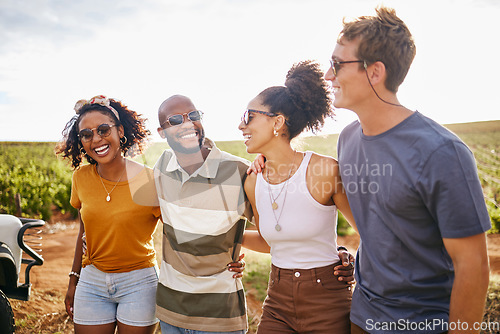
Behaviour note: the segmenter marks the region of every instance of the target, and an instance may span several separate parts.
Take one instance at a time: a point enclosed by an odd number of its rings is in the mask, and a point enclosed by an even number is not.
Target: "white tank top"
[[[258,174],[255,188],[256,206],[259,216],[259,226],[261,234],[271,248],[272,262],[275,266],[285,269],[307,269],[325,266],[335,263],[339,260],[336,241],[337,237],[336,229],[337,225],[337,210],[335,205],[328,206],[318,203],[309,192],[306,181],[306,171],[313,152],[307,151],[298,169],[289,180],[286,186],[285,182],[275,185],[269,184],[264,178],[262,172]],[[273,210],[271,197],[269,193],[269,188],[278,206],[277,210]],[[276,220],[279,216],[280,232],[276,228]]]

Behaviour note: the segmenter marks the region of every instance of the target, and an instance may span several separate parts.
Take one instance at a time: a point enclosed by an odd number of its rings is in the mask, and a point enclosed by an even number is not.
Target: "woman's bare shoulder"
[[[310,172],[312,171],[314,175],[330,176],[334,176],[338,175],[338,163],[336,159],[330,156],[318,154],[313,152],[310,162],[308,170]]]

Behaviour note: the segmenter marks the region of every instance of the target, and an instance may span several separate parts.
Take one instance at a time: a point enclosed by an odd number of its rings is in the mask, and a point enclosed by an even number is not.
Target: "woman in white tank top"
[[[306,61],[294,65],[288,73],[285,85],[267,88],[251,101],[238,128],[243,132],[248,153],[261,153],[267,160],[262,173],[248,175],[245,184],[245,190],[253,209],[258,230],[245,232],[243,246],[256,251],[272,253],[272,264],[268,292],[263,308],[264,312],[257,333],[349,333],[349,315],[351,295],[351,285],[334,277],[334,267],[340,265],[336,241],[337,209],[341,211],[352,226],[356,228],[346,195],[342,187],[337,161],[333,158],[319,155],[312,152],[296,152],[289,142],[305,129],[317,130],[323,125],[325,117],[332,116],[331,100],[323,74],[317,63]]]

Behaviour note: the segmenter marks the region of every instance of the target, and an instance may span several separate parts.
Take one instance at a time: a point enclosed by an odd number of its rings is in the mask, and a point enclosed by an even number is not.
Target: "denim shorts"
[[[143,327],[153,325],[159,321],[155,316],[156,294],[158,279],[158,270],[157,266],[120,273],[106,273],[99,270],[94,265],[89,265],[81,269],[81,276],[77,285],[74,300],[74,323],[81,325],[99,325],[111,323],[118,321],[126,325]]]
[[[164,334],[245,334],[244,330],[233,331],[227,332],[211,332],[194,330],[186,329],[174,326],[169,324],[162,321],[160,321],[161,333]]]

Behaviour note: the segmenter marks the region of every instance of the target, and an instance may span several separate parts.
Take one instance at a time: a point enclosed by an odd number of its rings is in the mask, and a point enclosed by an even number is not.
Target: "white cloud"
[[[248,101],[267,86],[283,84],[287,70],[294,62],[304,59],[316,59],[326,66],[340,28],[342,17],[372,14],[377,1],[344,2],[327,0],[296,1],[232,0],[202,1],[100,1],[96,0],[72,1],[37,1],[9,0],[0,3],[0,140],[58,140],[64,125],[72,116],[72,108],[76,100],[102,94],[117,98],[150,119],[149,126],[155,133],[157,107],[168,96],[178,93],[190,96],[198,107],[206,112],[205,125],[208,136],[217,139],[242,139],[236,125]],[[401,0],[392,0],[384,3],[395,8],[415,36],[417,45],[417,56],[408,76],[400,91],[400,101],[444,123],[460,122],[498,118],[498,106],[495,89],[500,72],[494,58],[499,50],[494,34],[499,31],[496,19],[500,13],[500,4],[494,1],[421,1],[418,6]],[[326,131],[338,130],[355,117],[350,111],[338,110],[338,123],[329,122]]]

